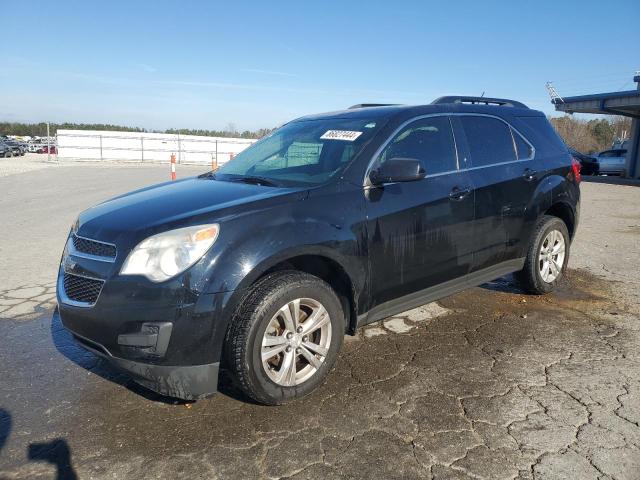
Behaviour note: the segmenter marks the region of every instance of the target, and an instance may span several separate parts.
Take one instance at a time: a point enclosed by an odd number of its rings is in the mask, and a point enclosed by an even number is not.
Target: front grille
[[[116,249],[115,245],[97,241],[78,236],[74,234],[72,238],[74,249],[78,252],[90,255],[112,259],[116,258]]]
[[[96,301],[104,283],[102,280],[97,280],[66,273],[65,272],[63,281],[64,287],[64,292],[67,298],[73,301],[93,305]]]

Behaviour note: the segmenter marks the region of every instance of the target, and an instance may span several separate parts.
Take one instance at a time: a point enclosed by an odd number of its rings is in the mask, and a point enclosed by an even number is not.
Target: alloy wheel
[[[306,381],[316,373],[324,361],[329,350],[331,339],[331,320],[329,314],[323,305],[316,300],[308,298],[299,298],[289,302],[280,308],[270,320],[263,336],[261,348],[261,357],[263,368],[271,380],[278,385],[290,387],[298,385]]]
[[[564,236],[560,231],[553,229],[544,238],[542,242],[538,258],[539,270],[541,277],[545,282],[550,283],[554,281],[560,276],[564,263],[566,246]]]

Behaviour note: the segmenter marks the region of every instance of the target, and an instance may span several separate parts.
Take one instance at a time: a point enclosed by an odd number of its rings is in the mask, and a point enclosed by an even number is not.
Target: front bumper
[[[186,400],[197,400],[209,396],[217,391],[219,368],[219,362],[201,365],[174,366],[158,365],[133,361],[108,355],[98,344],[71,332],[77,342],[87,350],[104,359],[117,368],[129,374],[135,382],[159,394]]]
[[[63,326],[70,331],[79,344],[130,375],[138,383],[160,394],[187,400],[199,399],[217,391],[218,374],[225,333],[232,310],[229,300],[234,292],[198,293],[189,288],[189,278],[184,278],[162,284],[153,284],[141,278],[114,276],[105,281],[95,305],[83,306],[71,303],[65,294],[63,278],[65,270],[64,263],[60,269],[58,281],[58,302],[60,318]]]

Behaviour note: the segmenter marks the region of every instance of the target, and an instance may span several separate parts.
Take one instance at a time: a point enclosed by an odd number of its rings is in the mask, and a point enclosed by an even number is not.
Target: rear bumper
[[[104,359],[114,366],[130,375],[134,381],[159,394],[186,400],[196,400],[209,396],[217,391],[219,368],[219,362],[201,365],[177,366],[156,365],[129,360],[108,355],[98,344],[71,332],[78,343],[87,350]]]

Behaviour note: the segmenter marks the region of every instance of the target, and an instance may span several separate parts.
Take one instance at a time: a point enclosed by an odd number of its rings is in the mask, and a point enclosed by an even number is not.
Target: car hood
[[[122,234],[133,234],[137,232],[156,233],[183,226],[191,221],[195,224],[216,221],[221,216],[229,214],[229,210],[240,213],[255,207],[255,203],[280,198],[305,189],[299,188],[277,188],[233,182],[221,181],[205,177],[201,178],[195,177],[177,181],[160,184],[131,192],[104,202],[82,212],[78,219],[77,229],[78,235],[103,241],[116,243]]]

